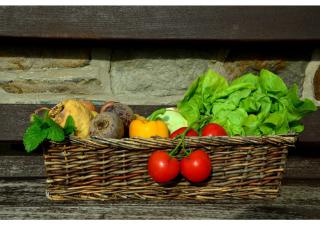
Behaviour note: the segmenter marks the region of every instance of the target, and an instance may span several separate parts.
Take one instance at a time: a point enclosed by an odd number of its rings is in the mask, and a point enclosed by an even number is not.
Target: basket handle
[[[33,111],[34,112],[30,114],[30,121],[32,121],[32,115],[34,114],[38,115],[41,111],[48,110],[49,112],[50,109],[46,107],[39,107],[41,108],[37,108],[37,109]]]
[[[33,114],[37,114],[42,111],[47,110],[49,111],[51,109],[47,107],[41,107],[39,108],[35,110],[34,110]]]

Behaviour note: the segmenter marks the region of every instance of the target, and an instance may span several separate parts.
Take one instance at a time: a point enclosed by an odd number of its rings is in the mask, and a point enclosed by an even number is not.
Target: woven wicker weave
[[[148,156],[156,149],[165,149],[174,148],[178,141],[173,141],[169,139],[156,138],[150,139],[129,138],[119,139],[109,139],[93,138],[86,140],[71,138],[67,143],[61,144],[50,143],[44,155],[47,178],[47,197],[52,200],[103,200],[126,199],[158,199],[203,200],[227,198],[274,198],[278,196],[280,186],[286,163],[288,148],[294,145],[297,136],[286,136],[248,137],[189,137],[185,139],[187,148],[203,148],[209,153],[212,164],[212,177],[202,184],[192,184],[180,177],[170,184],[162,185],[156,183],[148,176],[147,167]]]

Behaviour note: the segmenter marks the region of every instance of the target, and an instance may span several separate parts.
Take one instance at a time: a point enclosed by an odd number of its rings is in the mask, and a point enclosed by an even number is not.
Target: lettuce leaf
[[[228,87],[228,84],[224,77],[215,72],[209,69],[206,73],[198,77],[191,85],[184,96],[184,98],[178,103],[177,107],[182,116],[187,120],[189,125],[198,120],[205,115],[209,115],[212,107],[211,100],[214,96],[218,94]],[[194,125],[197,129],[198,125]]]
[[[243,75],[232,81],[230,86],[225,78],[217,73],[210,70],[197,78],[191,85],[182,99],[178,104],[178,110],[187,120],[189,125],[198,120],[210,115],[212,117],[210,122],[214,122],[219,124],[225,128],[230,136],[239,135],[243,136],[254,135],[256,136],[278,134],[298,133],[302,132],[304,128],[300,121],[305,115],[318,109],[310,99],[301,100],[298,95],[298,87],[295,85],[288,89],[284,81],[277,75],[263,68],[258,75],[250,73]],[[201,128],[201,125],[196,125],[195,129]]]

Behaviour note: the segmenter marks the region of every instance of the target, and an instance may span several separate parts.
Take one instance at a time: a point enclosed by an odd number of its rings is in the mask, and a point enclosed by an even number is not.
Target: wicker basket
[[[205,200],[227,198],[238,198],[253,199],[264,198],[268,199],[276,198],[279,194],[279,190],[286,163],[288,148],[294,145],[297,136],[291,135],[284,136],[250,137],[189,137],[185,139],[187,148],[203,148],[209,153],[212,163],[212,175],[207,181],[201,184],[192,184],[181,177],[170,184],[161,185],[153,181],[149,176],[147,170],[147,162],[150,155],[154,150],[174,148],[178,141],[160,138],[144,139],[135,138],[109,139],[92,138],[87,140],[72,138],[67,142],[63,144],[50,143],[44,154],[45,165],[47,176],[47,197],[52,200],[104,200],[127,199],[154,199],[161,200],[165,199],[190,200]]]

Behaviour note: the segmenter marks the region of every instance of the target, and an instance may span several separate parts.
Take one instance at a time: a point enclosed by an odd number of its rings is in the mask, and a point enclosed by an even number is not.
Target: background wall
[[[130,104],[177,104],[192,81],[209,68],[217,71],[230,80],[247,72],[257,73],[261,68],[266,68],[278,74],[284,79],[288,86],[297,83],[300,88],[300,94],[310,98],[320,99],[320,77],[318,50],[308,47],[294,46],[288,47],[259,45],[252,47],[238,45],[233,47],[200,45],[196,47],[187,45],[153,46],[136,45],[126,46],[117,45],[101,46],[56,46],[50,46],[26,45],[22,46],[4,45],[0,47],[0,103],[56,103],[65,98],[82,98],[92,100],[96,103],[107,100],[115,100]],[[314,77],[318,72],[319,78]],[[313,87],[315,83],[315,91]]]

